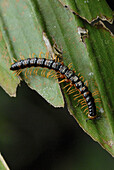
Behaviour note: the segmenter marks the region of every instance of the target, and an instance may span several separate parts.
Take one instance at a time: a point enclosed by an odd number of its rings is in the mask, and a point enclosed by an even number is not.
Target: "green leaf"
[[[30,2],[30,4],[27,0],[26,2],[22,1],[8,1],[5,4],[4,0],[0,1],[0,26],[2,33],[1,31],[0,52],[0,76],[0,84],[6,91],[8,93],[12,96],[14,96],[16,91],[16,87],[19,83],[19,78],[14,75],[9,69],[11,65],[11,62],[13,62],[13,58],[20,60],[20,55],[24,56],[24,58],[27,58],[34,53],[38,56],[41,51],[43,52],[44,57],[47,50],[46,49],[45,44],[43,40],[43,35],[44,25],[42,17],[40,13],[36,13],[35,5]],[[64,103],[63,99],[58,82],[53,79],[48,79],[45,77],[41,77],[41,74],[39,70],[39,74],[36,76],[30,76],[30,74],[26,77],[24,73],[22,74],[23,78],[32,89],[34,89],[43,97],[50,103],[56,107],[63,107]],[[33,71],[32,74],[33,75]]]
[[[60,0],[61,4],[64,6],[65,6],[77,15],[84,19],[88,21],[89,23],[93,21],[99,17],[100,19],[105,20],[111,23],[113,22],[113,13],[109,6],[108,5],[106,1],[107,0],[101,0],[103,1],[99,0]]]
[[[113,89],[112,91],[113,84],[112,80],[113,76],[113,55],[114,51],[113,46],[113,38],[110,32],[106,29],[104,27],[102,23],[100,23],[96,26],[92,26],[81,19],[68,10],[57,0],[53,1],[40,0],[20,1],[9,2],[8,4],[4,4],[3,0],[0,2],[1,20],[0,25],[5,42],[7,45],[8,53],[10,57],[13,61],[13,57],[19,60],[20,59],[19,54],[24,55],[25,58],[29,57],[29,53],[35,53],[38,55],[42,50],[45,55],[46,50],[44,42],[42,39],[43,32],[45,32],[52,45],[56,42],[58,49],[62,49],[63,53],[63,61],[67,66],[72,62],[72,69],[76,69],[76,74],[81,74],[88,82],[88,87],[91,92],[99,91],[98,93],[94,98],[101,102],[96,103],[97,108],[97,113],[100,117],[100,119],[93,120],[86,122],[87,116],[84,112],[87,106],[83,109],[81,109],[82,106],[79,102],[80,99],[74,100],[73,95],[78,93],[76,91],[74,94],[68,95],[67,91],[69,87],[63,90],[66,99],[68,108],[70,112],[78,122],[81,127],[95,140],[101,144],[105,149],[113,155],[113,142],[114,121],[112,109],[113,107],[113,95],[112,97]],[[63,106],[63,102],[61,93],[58,84],[54,79],[43,77],[41,77],[41,69],[36,77],[35,74],[29,75],[26,77],[24,73],[21,74],[21,77],[28,83],[30,87],[34,89],[44,97],[47,101],[55,106]],[[107,11],[109,10],[109,6],[104,6],[107,7]],[[9,72],[10,76],[13,74]],[[64,87],[65,83],[61,85]],[[15,81],[19,80],[17,78]]]
[[[1,154],[0,155],[0,170],[9,170],[9,169]]]
[[[0,38],[0,86],[4,87],[3,88],[9,95],[14,96],[15,96],[16,90],[16,88],[19,82],[18,78],[15,76],[10,74],[9,69],[11,64],[11,60],[9,56],[9,54],[11,52],[10,49],[8,53],[8,50],[6,44],[8,43],[10,47],[10,43],[8,42],[6,37],[4,36],[3,38],[2,34],[3,36],[2,32],[4,32],[5,36],[7,34],[5,30],[4,29],[3,25],[1,23]]]

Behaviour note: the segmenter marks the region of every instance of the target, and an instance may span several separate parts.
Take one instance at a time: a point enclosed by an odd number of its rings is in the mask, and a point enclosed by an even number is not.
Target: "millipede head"
[[[16,63],[13,63],[10,68],[10,70],[15,71],[15,70],[19,70],[19,68]]]

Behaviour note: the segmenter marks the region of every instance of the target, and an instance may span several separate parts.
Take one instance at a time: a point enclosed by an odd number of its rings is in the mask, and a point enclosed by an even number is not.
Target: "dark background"
[[[9,166],[13,170],[77,170],[75,169],[84,170],[88,169],[97,170],[102,170],[106,169],[110,170],[114,169],[114,163],[113,159],[110,154],[105,151],[100,145],[92,140],[79,126],[73,117],[69,113],[66,108],[56,109],[50,105],[36,92],[30,89],[25,83],[21,83],[21,87],[18,87],[17,92],[17,98],[12,98],[7,95],[1,87],[0,90],[0,150]]]
[[[79,126],[73,117],[69,113],[66,108],[56,109],[50,105],[36,92],[32,90],[23,82],[17,90],[17,97],[13,98],[9,97],[1,87],[0,90],[0,150],[3,156],[11,169],[12,170],[87,170],[114,170],[114,160],[111,155],[104,150],[100,145],[92,140]],[[114,28],[114,24],[111,25],[105,22],[106,26],[108,26],[113,32]],[[113,7],[112,1],[107,1],[112,9]]]

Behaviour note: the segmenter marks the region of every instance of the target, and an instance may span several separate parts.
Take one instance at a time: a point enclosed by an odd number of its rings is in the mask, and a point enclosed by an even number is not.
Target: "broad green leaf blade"
[[[85,62],[89,62],[91,66],[92,70],[92,74],[94,75],[95,79],[95,83],[97,83],[97,88],[99,91],[100,96],[102,103],[102,105],[97,103],[95,104],[100,108],[98,114],[101,118],[92,122],[89,122],[85,123],[84,121],[80,121],[80,115],[76,112],[74,108],[72,110],[73,100],[67,97],[67,98],[69,109],[71,113],[77,120],[84,130],[89,134],[97,141],[107,150],[114,155],[114,118],[113,114],[114,98],[113,91],[114,83],[113,79],[114,75],[114,70],[113,68],[114,62],[113,58],[114,50],[113,48],[114,40],[113,38],[108,31],[98,26],[99,27],[91,27],[91,26],[87,24],[86,27],[87,28],[89,33],[89,37],[85,39],[85,43],[87,50],[89,54],[89,59]],[[91,88],[95,87],[93,83]],[[87,75],[86,78],[87,76],[89,80],[89,78]]]
[[[4,23],[1,23],[0,38],[0,86],[2,86],[5,91],[11,96],[15,96],[16,92],[16,88],[19,82],[19,79],[15,76],[13,74],[11,75],[9,71],[11,60],[9,56],[10,52],[12,55],[12,53],[9,48],[9,51],[7,48],[7,44],[9,44],[9,42],[7,38],[7,34],[6,29],[5,31],[2,24]],[[1,31],[1,29],[4,33],[4,37],[3,35]]]
[[[24,58],[28,58],[33,53],[35,53],[38,57],[41,50],[43,53],[42,57],[45,57],[45,54],[47,50],[45,44],[43,40],[43,31],[45,30],[43,21],[42,17],[40,13],[36,13],[37,11],[36,7],[32,4],[32,0],[30,4],[29,1],[17,1],[13,0],[11,1],[7,1],[7,3],[4,3],[4,0],[0,0],[0,26],[1,30],[2,38],[0,46],[1,50],[0,52],[1,56],[1,64],[2,66],[0,71],[1,73],[0,83],[3,88],[11,95],[14,95],[15,90],[16,92],[16,87],[19,82],[19,78],[14,75],[9,69],[11,65],[11,60],[13,63],[13,58],[20,60],[20,55],[24,56]],[[36,75],[34,79],[34,76],[30,76],[30,72],[28,76],[26,76],[23,72],[21,76],[23,77],[23,78],[32,89],[34,89],[41,95],[50,103],[56,107],[63,107],[64,103],[63,99],[58,82],[53,79],[48,79],[45,77],[41,77],[41,73],[39,72],[37,76]],[[6,63],[6,53],[8,58]],[[4,55],[2,54],[3,49],[4,51]],[[4,49],[6,45],[7,49]],[[9,79],[10,83],[8,81]],[[6,85],[8,84],[9,86]],[[55,96],[56,93],[56,98]],[[33,75],[33,71],[32,74]]]
[[[101,0],[103,1],[99,0],[59,0],[63,6],[67,6],[68,10],[69,9],[77,15],[86,20],[90,23],[91,22],[98,18],[98,17],[103,20],[106,20],[111,23],[113,22],[113,13],[109,6],[108,5],[106,1],[107,0]]]
[[[0,155],[0,170],[9,170],[9,169],[6,163],[1,154]]]
[[[69,95],[65,92],[68,90],[64,90],[65,98],[67,102],[68,108],[70,112],[79,123],[82,128],[95,140],[101,144],[105,149],[113,155],[113,126],[112,103],[112,99],[111,94],[113,93],[111,81],[112,79],[112,67],[109,66],[112,60],[113,49],[112,44],[113,39],[109,33],[101,27],[100,29],[91,26],[84,21],[78,17],[73,15],[69,10],[65,9],[61,3],[57,0],[53,1],[39,0],[32,1],[34,0],[24,2],[22,1],[10,3],[11,8],[9,11],[12,9],[11,14],[7,9],[7,13],[13,16],[5,16],[5,20],[9,31],[11,41],[16,52],[16,59],[18,54],[22,54],[27,57],[29,53],[34,52],[38,55],[40,51],[46,52],[44,44],[41,33],[44,31],[47,35],[52,44],[56,43],[59,49],[62,49],[63,53],[63,61],[67,66],[72,62],[72,69],[75,69],[77,74],[79,73],[84,76],[85,79],[88,80],[88,87],[91,92],[99,91],[99,92],[95,99],[102,101],[95,104],[99,107],[97,110],[97,114],[102,117],[98,120],[95,120],[86,122],[87,114],[86,116],[83,109],[81,109],[82,105],[78,103],[80,99],[74,100],[73,96],[76,92],[73,94]],[[29,78],[25,81],[33,87],[37,82],[38,90],[42,93],[48,94],[49,86],[51,89],[49,92],[50,97],[50,104],[52,99],[51,94],[58,98],[58,101],[61,102],[60,96],[55,94],[56,87],[55,86],[54,94],[50,92],[54,88],[51,88],[52,84],[48,86],[48,81],[51,83],[56,81],[49,79],[45,78],[41,78],[40,70],[37,76],[33,75],[27,77]],[[11,23],[10,22],[16,23],[16,27],[19,27],[20,31],[16,29],[12,31],[9,26]],[[86,35],[81,38],[80,33],[81,28],[86,28]],[[16,41],[13,44],[13,32],[15,32]],[[40,44],[40,49],[36,46],[37,42]],[[44,80],[45,86],[42,86],[42,79]],[[110,69],[109,71],[104,70],[104,67]],[[22,78],[26,79],[25,73]],[[110,85],[106,86],[109,81]],[[25,47],[23,42],[26,42]],[[111,59],[107,58],[110,56]],[[62,85],[64,88],[65,84]],[[4,9],[2,7],[1,11]],[[4,18],[4,15],[1,16]]]
[[[73,67],[77,72],[77,74],[80,73],[88,80],[89,87],[88,87],[91,92],[99,91],[99,95],[94,97],[97,99],[100,98],[101,103],[95,103],[99,108],[96,113],[102,118],[98,120],[85,122],[87,115],[84,114],[84,109],[81,110],[81,105],[78,105],[78,99],[77,101],[73,99],[73,95],[67,95],[65,90],[65,95],[70,113],[76,118],[80,125],[93,139],[97,141],[107,150],[113,155],[113,123],[109,122],[111,121],[113,122],[112,111],[110,107],[112,99],[108,96],[110,99],[107,104],[107,106],[103,106],[105,105],[104,101],[107,99],[107,94],[103,97],[102,91],[105,91],[105,87],[101,85],[100,79],[102,79],[102,75],[98,75],[104,71],[96,69],[99,67],[99,62],[104,65],[100,68],[101,70],[103,66],[107,65],[107,60],[105,63],[104,57],[108,58],[108,56],[112,57],[113,52],[109,52],[113,50],[112,43],[113,39],[110,34],[110,33],[104,30],[102,26],[100,30],[94,27],[84,23],[77,17],[67,10],[65,10],[59,2],[55,2],[49,1],[47,2],[38,0],[38,5],[39,9],[41,9],[43,17],[47,27],[46,28],[48,35],[53,37],[58,47],[62,48],[63,52],[63,59],[65,64],[73,63]],[[78,33],[78,28],[80,27],[87,29],[88,33],[87,38],[85,38],[85,43],[82,42],[79,34]],[[108,91],[111,95],[112,91],[112,84],[109,89],[107,86]],[[105,72],[101,74],[107,74],[103,78],[107,79],[109,75]],[[96,60],[99,53],[99,61]],[[105,49],[103,54],[101,48]],[[110,72],[112,80],[112,69]],[[108,45],[110,49],[107,51]],[[66,85],[64,83],[63,87]],[[103,34],[102,36],[99,34]],[[109,118],[110,113],[110,119]],[[90,38],[93,37],[95,38]]]

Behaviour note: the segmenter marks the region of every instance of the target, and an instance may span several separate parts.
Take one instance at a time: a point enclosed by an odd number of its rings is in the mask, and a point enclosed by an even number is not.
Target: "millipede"
[[[79,77],[79,76],[75,74],[75,72],[63,64],[63,62],[56,61],[56,59],[50,59],[42,58],[34,57],[36,58],[32,58],[22,59],[18,61],[17,61],[11,65],[10,70],[14,71],[18,71],[25,68],[36,67],[47,68],[53,70],[54,70],[62,76],[66,79],[64,79],[60,82],[70,82],[71,86],[74,86],[79,92],[83,97],[85,100],[85,101],[88,111],[88,119],[90,120],[98,118],[97,114],[96,113],[96,107],[94,97],[93,97],[91,92],[89,91],[87,86],[84,83]],[[73,90],[70,90],[69,94],[73,93]],[[77,99],[79,97],[75,95],[74,95]],[[85,105],[83,106],[84,108],[85,106]]]

